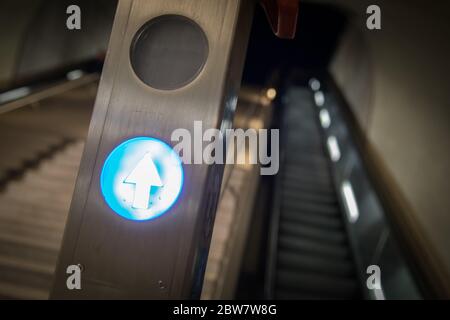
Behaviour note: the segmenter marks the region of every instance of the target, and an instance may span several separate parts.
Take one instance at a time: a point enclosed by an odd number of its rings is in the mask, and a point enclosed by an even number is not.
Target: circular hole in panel
[[[198,24],[188,18],[178,15],[164,15],[153,19],[144,24],[135,35],[131,47],[130,56],[132,68],[137,76],[145,83],[151,87],[162,90],[173,90],[182,87],[186,85],[195,79],[202,69],[206,61],[208,53],[208,42],[205,34]]]

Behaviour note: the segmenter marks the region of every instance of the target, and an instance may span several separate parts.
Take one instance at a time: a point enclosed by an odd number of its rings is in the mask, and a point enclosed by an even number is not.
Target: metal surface
[[[185,183],[179,200],[169,212],[157,219],[144,222],[128,221],[113,213],[100,195],[99,176],[104,161],[113,148],[126,139],[137,136],[151,136],[170,143],[170,137],[173,129],[184,128],[192,131],[194,119],[203,121],[203,128],[227,128],[232,122],[241,76],[253,9],[253,2],[242,0],[198,0],[194,1],[172,0],[124,0],[119,2],[107,56],[84,154],[66,228],[56,273],[52,297],[64,299],[77,298],[195,298],[199,297],[223,169],[220,165],[184,165]],[[138,30],[148,21],[163,14],[176,14],[185,16],[196,22],[204,31],[208,40],[209,49],[207,61],[200,73],[191,83],[177,90],[165,91],[153,89],[140,81],[131,68],[129,52],[132,40]],[[68,290],[66,286],[66,267],[72,264],[83,264],[82,290]]]
[[[145,24],[137,34],[133,42],[130,54],[130,58],[133,69],[138,76],[143,82],[156,89],[167,90],[177,89],[193,81],[202,69],[206,61],[208,54],[208,41],[202,29],[194,22],[190,19],[179,15],[162,15]]]
[[[328,128],[323,128],[324,139],[333,135],[338,141],[341,155],[340,160],[332,162],[333,179],[336,190],[340,190],[346,181],[353,187],[356,207],[359,212],[358,218],[354,221],[348,219],[346,226],[352,245],[359,271],[361,283],[365,284],[369,275],[367,268],[373,265],[379,266],[381,273],[381,289],[369,289],[363,285],[365,298],[370,299],[421,299],[423,295],[419,280],[414,272],[414,266],[405,254],[398,240],[394,227],[384,203],[375,189],[372,177],[368,175],[367,167],[364,161],[363,155],[355,142],[355,137],[350,129],[348,116],[344,113],[344,101],[339,98],[337,88],[332,85],[330,80],[323,84],[324,102],[320,110],[328,110],[331,122]],[[339,199],[343,208],[348,212],[347,201],[341,192]]]
[[[30,94],[25,97],[0,105],[0,115],[32,104],[40,101],[57,95],[66,92],[75,88],[79,87],[98,81],[99,75],[96,73],[87,75],[75,80],[69,81],[65,81],[56,85],[50,87]]]

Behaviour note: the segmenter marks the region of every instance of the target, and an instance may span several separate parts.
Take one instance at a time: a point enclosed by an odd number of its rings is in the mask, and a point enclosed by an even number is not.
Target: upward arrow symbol
[[[128,176],[124,181],[124,183],[135,184],[135,189],[134,198],[133,202],[132,207],[139,209],[145,209],[149,208],[150,191],[152,186],[160,187],[163,185],[160,177],[155,165],[153,161],[150,153],[147,153],[138,163]]]

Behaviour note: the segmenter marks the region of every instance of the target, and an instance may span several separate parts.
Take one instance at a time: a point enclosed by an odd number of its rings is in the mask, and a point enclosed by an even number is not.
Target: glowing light
[[[349,222],[353,223],[356,222],[359,217],[359,212],[358,208],[351,183],[349,181],[345,181],[342,183],[341,190],[345,201],[344,202],[346,209],[347,215]]]
[[[321,107],[324,105],[325,101],[325,97],[322,91],[318,91],[314,93],[314,100],[316,104],[316,106]]]
[[[30,88],[26,87],[19,87],[21,88],[14,89],[0,94],[0,104],[8,102],[22,98],[26,96],[31,93],[31,92]]]
[[[117,214],[127,219],[134,220],[147,220],[155,218],[163,214],[173,206],[181,191],[183,184],[183,170],[181,160],[170,146],[158,139],[147,137],[138,137],[126,141],[115,148],[107,158],[101,171],[100,183],[102,194],[109,207]]]
[[[269,99],[265,96],[261,96],[259,100],[259,102],[263,107],[267,107],[271,105],[271,100]]]
[[[329,136],[327,140],[327,146],[330,156],[330,157],[333,162],[337,162],[340,159],[341,155],[339,145],[337,140],[335,136]]]
[[[264,126],[263,120],[258,118],[251,118],[248,123],[248,127],[251,128],[258,129],[262,129]]]
[[[276,98],[277,93],[276,89],[272,88],[270,88],[266,91],[266,95],[268,99],[273,100]]]
[[[81,70],[78,69],[71,71],[66,74],[66,78],[69,80],[75,80],[81,78],[84,74],[85,73]]]
[[[322,109],[319,114],[320,122],[321,122],[321,126],[325,129],[329,128],[331,121],[329,113],[327,109]]]
[[[138,163],[127,178],[123,181],[126,183],[134,184],[135,186],[134,198],[132,206],[133,208],[144,209],[148,209],[149,205],[150,193],[152,186],[159,187],[163,186],[162,182],[152,158],[151,152],[144,154],[144,156]]]
[[[311,78],[309,81],[309,85],[312,90],[314,91],[318,91],[320,89],[321,85],[320,81],[315,78]]]

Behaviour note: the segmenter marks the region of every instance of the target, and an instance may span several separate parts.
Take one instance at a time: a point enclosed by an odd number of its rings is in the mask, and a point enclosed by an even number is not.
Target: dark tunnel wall
[[[107,0],[98,0],[94,1],[84,0],[73,1],[63,0],[48,0],[44,1],[28,0],[7,0],[0,3],[1,34],[2,44],[0,44],[0,85],[6,86],[14,82],[19,83],[23,80],[55,69],[85,61],[105,54],[114,16],[117,1]],[[67,16],[66,9],[70,4],[75,4],[81,7],[81,30],[67,30],[66,25]]]
[[[382,30],[371,31],[366,28],[366,9],[373,1],[349,0],[331,1],[352,12],[352,19],[346,32],[341,39],[339,47],[331,65],[331,70],[351,107],[368,141],[405,201],[403,208],[406,220],[417,226],[426,240],[423,254],[436,253],[445,277],[449,280],[450,268],[450,198],[448,194],[448,179],[450,175],[449,127],[450,111],[450,92],[448,86],[450,46],[450,3],[446,1],[376,1],[382,11]]]
[[[27,1],[23,0],[7,0],[0,2],[0,58],[0,90],[5,87],[11,82],[15,72],[19,54],[28,25],[38,8],[42,2],[38,0],[34,1],[30,0]],[[23,10],[26,6],[27,10]]]
[[[298,69],[316,70],[326,68],[332,58],[339,36],[343,31],[346,24],[346,17],[340,9],[334,6],[312,4],[307,2],[302,2],[299,13],[296,36],[294,40],[278,38],[273,34],[262,7],[257,4],[247,53],[247,57],[243,79],[243,83],[264,84],[268,81],[267,76],[276,70],[281,73],[286,74],[291,70]]]

